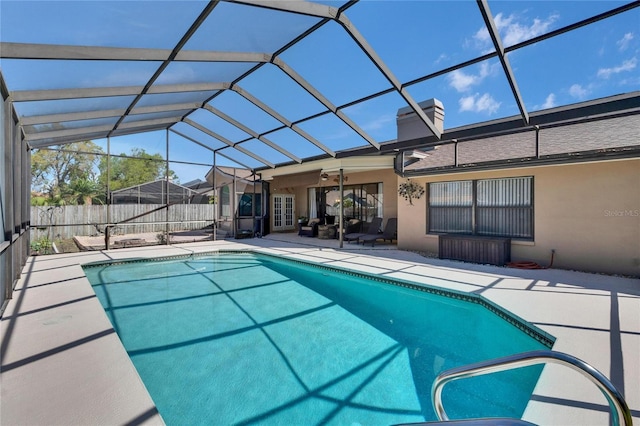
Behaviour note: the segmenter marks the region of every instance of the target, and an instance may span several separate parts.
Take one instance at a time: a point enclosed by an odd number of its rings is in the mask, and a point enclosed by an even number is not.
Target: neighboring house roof
[[[164,192],[166,181],[167,180],[161,179],[153,181],[144,183],[117,190],[112,191],[111,190],[112,194],[117,194],[140,190],[144,192]],[[193,191],[185,186],[168,181],[170,192],[181,191]]]
[[[112,201],[115,203],[121,203],[125,202],[130,203],[164,203],[167,185],[167,180],[157,180],[117,190],[111,192]],[[192,202],[194,197],[199,195],[197,191],[169,181],[168,183],[169,203],[187,203]]]

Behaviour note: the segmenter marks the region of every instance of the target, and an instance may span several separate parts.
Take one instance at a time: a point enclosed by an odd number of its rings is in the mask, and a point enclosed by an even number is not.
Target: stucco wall
[[[502,170],[470,173],[460,173],[412,179],[424,185],[429,182],[521,176],[534,176],[534,242],[512,242],[512,260],[534,261],[544,265],[549,264],[551,249],[556,249],[554,267],[596,272],[615,273],[640,276],[640,159],[625,160]],[[410,206],[402,198],[398,200],[399,248],[437,253],[438,237],[426,233],[427,198],[423,197]],[[403,182],[403,178],[397,178],[398,183]]]

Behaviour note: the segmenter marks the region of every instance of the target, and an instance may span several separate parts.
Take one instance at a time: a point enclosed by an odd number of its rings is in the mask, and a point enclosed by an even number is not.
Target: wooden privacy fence
[[[99,235],[107,221],[107,206],[101,205],[70,205],[57,207],[47,206],[31,206],[31,227],[37,229],[51,239],[64,239],[76,236],[92,236]],[[169,206],[167,218],[167,209],[161,209],[132,221],[118,225],[112,233],[117,234],[125,234],[153,232],[163,232],[166,228],[165,220],[169,222],[169,232],[175,231],[201,229],[212,224],[214,215],[214,206],[207,204],[182,204]],[[161,207],[161,204],[126,204],[126,205],[111,205],[111,222],[116,224],[124,220]]]

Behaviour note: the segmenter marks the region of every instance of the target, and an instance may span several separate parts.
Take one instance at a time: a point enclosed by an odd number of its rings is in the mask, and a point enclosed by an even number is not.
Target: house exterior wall
[[[432,182],[526,176],[534,176],[534,241],[512,241],[512,261],[533,261],[546,266],[550,260],[551,250],[555,249],[554,267],[579,270],[640,276],[640,159],[623,160],[508,169],[437,175],[411,179],[425,186]],[[404,249],[438,253],[438,237],[427,233],[427,194],[411,206],[403,198],[398,198],[398,247]],[[405,182],[403,178],[398,177],[398,183]]]

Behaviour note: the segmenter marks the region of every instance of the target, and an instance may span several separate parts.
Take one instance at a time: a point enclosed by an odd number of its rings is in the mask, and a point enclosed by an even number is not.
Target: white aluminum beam
[[[233,142],[207,128],[197,123],[190,119],[186,118],[182,121],[192,126],[206,134],[222,142],[232,148],[234,148],[241,152],[270,167],[274,169],[276,165],[255,154],[239,146]]]
[[[179,111],[196,109],[200,107],[201,102],[185,102],[187,103],[173,104],[165,104],[152,106],[136,107],[128,114],[133,115],[146,114],[167,112],[174,111]]]
[[[208,104],[204,105],[204,110],[205,109],[229,123],[255,138],[255,139],[259,140],[297,163],[301,163],[303,161],[301,159],[286,150],[264,137],[259,134],[250,128],[217,109]]]
[[[156,61],[161,62],[167,59],[172,50],[162,49],[123,48],[111,47],[92,46],[76,45],[62,45],[23,43],[0,42],[0,58],[7,59],[63,60],[107,60],[130,61]]]
[[[77,138],[81,135],[92,133],[97,133],[106,132],[105,137],[108,132],[113,129],[113,125],[101,125],[101,126],[67,129],[54,130],[25,134],[26,141],[34,141],[52,138],[76,138],[76,140],[82,140]],[[162,129],[166,128],[180,120],[181,117],[172,117],[166,118],[131,122],[121,124],[120,129],[136,132],[135,130],[152,128],[155,129]]]
[[[22,117],[20,124],[25,125],[32,125],[64,122],[115,117],[120,117],[125,113],[126,109],[113,109],[109,110],[103,110],[78,112]],[[154,113],[186,110],[199,108],[200,103],[193,103],[171,104],[165,105],[151,106],[136,108],[129,114],[133,115]]]
[[[318,3],[314,3],[306,1],[293,1],[271,0],[230,0],[231,3],[241,4],[251,6],[261,7],[274,10],[299,14],[321,18],[327,18],[332,19],[339,13],[337,8],[324,5]]]
[[[188,118],[184,118],[183,122],[195,128],[227,145],[228,146],[233,147],[235,143],[218,134],[196,122]]]
[[[301,14],[321,18],[334,20],[342,26],[390,83],[424,123],[437,138],[441,139],[441,133],[436,127],[434,123],[424,112],[417,103],[402,86],[398,80],[362,35],[344,14],[338,15],[339,9],[327,6],[308,2],[249,0],[237,0],[236,3]],[[317,98],[344,121],[344,115],[333,109],[319,98]],[[354,129],[370,143],[373,141],[364,136],[359,130]],[[310,91],[308,87],[303,86],[306,90]],[[376,148],[380,148],[375,144]]]
[[[11,100],[15,102],[40,101],[51,100],[105,97],[122,96],[138,96],[143,90],[145,86],[124,86],[122,87],[107,87],[43,90],[36,90],[14,91],[10,93]],[[147,94],[180,93],[187,92],[216,91],[228,89],[231,83],[205,83],[162,85],[155,85],[151,87]]]
[[[231,89],[268,114],[285,126],[289,128],[308,141],[332,157],[336,156],[335,152],[295,125],[283,116],[237,85],[233,85]]]
[[[200,142],[193,138],[173,129],[169,129],[169,131],[174,133],[204,148],[224,157],[233,162],[244,167],[244,168],[249,170],[253,170],[253,168],[220,152],[220,151],[212,148],[203,143]]]
[[[240,146],[236,144],[236,145],[232,147],[222,148],[220,149],[235,149],[253,158],[259,162],[264,164],[275,169],[276,165],[259,156]],[[225,157],[230,159],[239,164],[242,164],[237,160],[236,160],[231,157]],[[217,150],[216,153],[218,154],[222,154],[220,150]],[[255,168],[249,168],[253,170]]]
[[[170,128],[169,131],[178,135],[204,148],[213,152],[216,150],[212,148],[203,143],[198,141],[195,139],[172,128]]]
[[[170,58],[172,50],[166,49],[124,48],[93,46],[65,45],[0,42],[0,58],[7,59],[58,60],[86,60],[109,61],[151,61],[164,62]],[[271,61],[271,55],[267,53],[255,52],[237,52],[188,50],[178,52],[173,61],[206,62],[237,62],[264,63]]]
[[[400,82],[379,56],[376,51],[372,48],[364,37],[344,14],[337,17],[337,21],[347,32],[361,49],[369,58],[378,69],[422,121],[437,138],[441,139],[441,132],[436,127],[434,123],[425,113],[419,105],[402,86]]]
[[[180,116],[169,117],[147,120],[124,122],[121,123],[116,130],[122,130],[126,129],[128,130],[137,128],[148,127],[150,126],[156,128],[154,127],[160,126],[160,128],[167,128],[174,124],[182,119],[182,115],[178,115]]]
[[[69,139],[82,140],[81,135],[90,134],[99,134],[104,133],[105,135],[114,127],[111,125],[103,125],[99,126],[80,128],[68,129],[45,131],[46,132],[29,133],[25,134],[25,140],[29,142],[53,138],[64,138]]]
[[[530,121],[529,115],[526,109],[515,78],[500,37],[488,4],[486,0],[477,0],[477,3],[499,58],[504,72],[511,89],[512,93],[520,111],[523,120],[525,125],[528,125]]]
[[[126,110],[124,109],[112,109],[110,110],[104,110],[80,112],[54,114],[22,117],[20,121],[21,125],[26,126],[42,124],[47,124],[94,119],[117,117],[123,115]]]
[[[178,62],[182,61],[197,62],[227,62],[250,63],[267,63],[271,61],[272,55],[267,53],[257,52],[233,52],[211,51],[196,51],[191,50],[187,51],[180,51],[173,60]]]
[[[107,133],[103,131],[96,133],[88,133],[80,135],[81,136],[51,138],[38,140],[28,141],[28,145],[32,148],[38,148],[59,145],[75,142],[82,141],[105,138]]]
[[[281,70],[291,78],[310,94],[325,106],[329,110],[335,114],[339,118],[348,126],[357,133],[371,145],[377,149],[380,149],[380,145],[354,122],[334,105],[315,88],[283,61],[279,58],[274,58],[273,63],[278,66]]]

